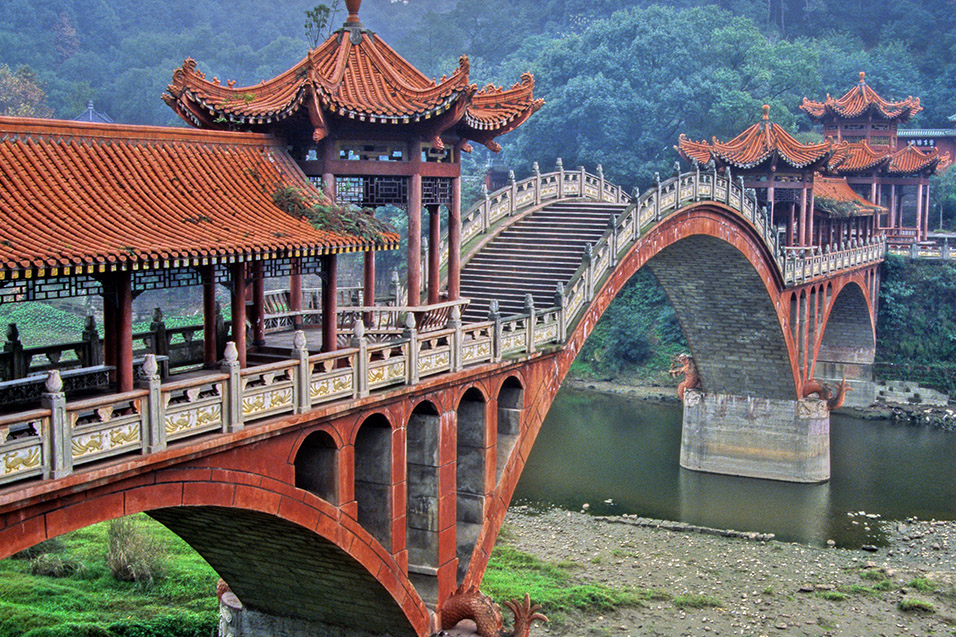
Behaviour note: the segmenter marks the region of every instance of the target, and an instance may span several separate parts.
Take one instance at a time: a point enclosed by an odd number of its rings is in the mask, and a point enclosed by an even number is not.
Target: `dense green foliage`
[[[881,288],[877,333],[877,374],[884,378],[913,380],[950,393],[956,393],[956,267],[951,263],[910,260],[891,255],[886,260]]]
[[[666,374],[672,356],[687,349],[687,343],[676,315],[655,277],[646,268],[634,275],[615,298],[599,321],[572,367],[573,375],[589,377],[612,377],[656,384],[669,382]]]
[[[0,561],[0,637],[208,637],[219,619],[215,591],[217,576],[208,564],[183,541],[162,526],[142,514],[129,519],[133,529],[147,536],[147,541],[162,545],[167,557],[164,561],[164,576],[148,583],[120,581],[113,576],[107,563],[109,523],[99,524],[67,535],[56,542],[42,544],[31,559],[9,559]],[[74,572],[62,577],[34,574],[34,564],[45,558],[47,562],[61,561],[78,565]]]

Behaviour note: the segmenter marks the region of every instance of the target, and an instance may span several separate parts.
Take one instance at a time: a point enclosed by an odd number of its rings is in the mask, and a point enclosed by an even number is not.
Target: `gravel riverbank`
[[[500,542],[552,563],[574,563],[574,583],[597,583],[614,587],[635,587],[661,591],[666,599],[646,601],[641,607],[625,607],[603,615],[580,614],[565,618],[557,625],[535,627],[533,635],[956,635],[956,522],[910,521],[882,523],[890,545],[871,551],[819,548],[749,537],[745,534],[727,537],[720,533],[627,517],[600,517],[554,509],[542,513],[523,506],[511,507]],[[675,597],[694,594],[712,606],[679,608]],[[933,610],[902,610],[913,603],[927,602]]]

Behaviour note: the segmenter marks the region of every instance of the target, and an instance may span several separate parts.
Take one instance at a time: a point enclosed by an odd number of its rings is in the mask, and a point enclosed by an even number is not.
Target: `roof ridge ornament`
[[[361,24],[358,15],[361,4],[361,0],[345,0],[346,7],[349,13],[346,21],[346,25],[355,24]]]

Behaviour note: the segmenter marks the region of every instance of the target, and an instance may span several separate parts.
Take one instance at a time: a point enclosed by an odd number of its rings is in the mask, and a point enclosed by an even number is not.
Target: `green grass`
[[[493,551],[481,588],[499,603],[509,599],[524,597],[525,592],[529,593],[532,601],[543,606],[543,611],[554,622],[560,623],[560,617],[573,610],[588,612],[609,612],[619,607],[636,606],[650,600],[668,599],[669,595],[660,591],[629,588],[614,588],[596,584],[572,584],[571,577],[571,565],[545,562],[531,555],[505,545],[499,545]]]
[[[936,610],[934,605],[930,602],[925,600],[910,598],[905,598],[899,601],[898,606],[899,610],[906,612],[916,612],[935,613]]]
[[[835,601],[833,602],[843,601],[847,599],[847,594],[837,591],[817,591],[817,596],[828,601]]]
[[[926,578],[915,578],[907,584],[908,587],[913,588],[921,592],[929,592],[934,591],[937,587],[936,583]]]
[[[134,582],[120,582],[112,576],[106,563],[108,523],[95,525],[64,536],[54,548],[57,558],[77,562],[81,567],[69,576],[58,578],[32,574],[30,560],[10,559],[0,561],[0,637],[208,637],[218,620],[215,590],[217,575],[199,555],[179,538],[143,514],[132,517],[137,528],[165,546],[168,552],[164,577],[148,588]]]
[[[673,602],[676,607],[681,609],[694,608],[721,607],[723,603],[717,598],[709,595],[691,594],[683,594],[674,598]]]

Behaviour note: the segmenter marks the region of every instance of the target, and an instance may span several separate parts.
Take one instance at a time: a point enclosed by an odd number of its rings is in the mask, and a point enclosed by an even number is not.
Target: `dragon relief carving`
[[[853,391],[844,377],[837,386],[835,393],[832,386],[828,383],[817,379],[812,379],[806,382],[803,387],[803,397],[806,398],[814,394],[821,400],[825,401],[829,410],[837,409],[843,405],[847,392]]]
[[[671,377],[684,376],[684,380],[678,385],[677,392],[679,398],[683,401],[685,390],[692,388],[699,388],[701,385],[696,365],[693,358],[689,354],[681,353],[673,357],[671,361],[672,365],[669,373]]]
[[[456,593],[446,601],[442,608],[441,616],[442,631],[435,635],[446,635],[444,631],[453,628],[462,620],[469,619],[475,622],[477,633],[480,637],[528,637],[534,621],[549,622],[548,617],[536,611],[541,609],[540,605],[531,603],[530,596],[526,593],[523,601],[515,599],[504,602],[505,606],[511,611],[514,617],[514,625],[510,631],[504,629],[502,614],[499,606],[488,597],[476,589],[467,589]]]

